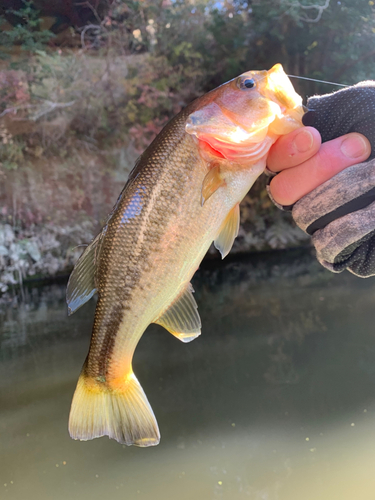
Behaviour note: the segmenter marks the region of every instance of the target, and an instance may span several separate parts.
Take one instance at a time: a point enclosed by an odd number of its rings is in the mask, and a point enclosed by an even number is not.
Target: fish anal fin
[[[72,314],[89,300],[96,292],[95,274],[99,251],[102,231],[87,247],[76,263],[68,282],[66,295],[66,299],[68,307],[68,315]]]
[[[222,260],[229,253],[233,245],[233,243],[238,234],[240,222],[240,213],[239,204],[237,203],[230,211],[224,221],[220,229],[220,231],[214,242],[215,247],[219,250],[222,256]]]
[[[216,192],[216,190],[225,185],[226,183],[221,175],[220,171],[220,167],[221,166],[217,165],[212,168],[209,171],[206,175],[203,181],[202,186],[201,197],[201,201],[202,207],[206,201]]]
[[[143,447],[158,445],[160,439],[160,434],[155,417],[144,392],[135,375],[131,372],[121,381],[117,381],[113,387],[105,382],[86,376],[83,370],[78,381],[76,390],[73,399],[69,419],[69,435],[74,439],[85,441],[106,435],[122,444]]]
[[[193,289],[190,283],[178,297],[154,322],[162,326],[181,341],[186,343],[192,341],[201,334],[201,321],[197,309],[197,305],[193,296]]]

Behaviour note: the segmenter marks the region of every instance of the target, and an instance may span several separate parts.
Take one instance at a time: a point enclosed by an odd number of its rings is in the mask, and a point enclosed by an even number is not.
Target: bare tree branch
[[[1,113],[0,114],[0,118],[10,113],[18,113],[16,112],[20,109],[29,109],[33,107],[37,107],[39,105],[25,104],[20,104],[20,105],[8,108],[7,108]]]
[[[72,106],[75,102],[76,101],[72,101],[65,103],[58,103],[46,100],[44,102],[46,106],[43,108],[31,118],[31,120],[36,121],[43,116],[57,109],[61,109],[66,108]]]
[[[76,101],[72,101],[65,103],[58,103],[47,100],[43,102],[42,108],[39,104],[28,104],[20,105],[8,108],[7,108],[0,114],[0,118],[10,113],[14,113],[16,114],[18,110],[21,110],[35,108],[39,108],[39,111],[33,116],[29,117],[30,120],[35,121],[49,113],[57,109],[61,109],[72,106]]]
[[[289,6],[289,7],[294,8],[305,10],[310,10],[314,9],[318,11],[318,12],[315,18],[312,18],[305,14],[299,16],[299,20],[306,22],[312,23],[316,23],[320,21],[321,18],[324,11],[328,8],[330,4],[330,0],[325,0],[325,3],[322,5],[315,4],[309,5],[304,5],[302,4],[298,1],[292,3],[288,2],[285,4]]]

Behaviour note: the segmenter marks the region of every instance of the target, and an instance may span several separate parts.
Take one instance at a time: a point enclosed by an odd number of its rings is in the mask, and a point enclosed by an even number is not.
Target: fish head
[[[194,135],[203,143],[207,145],[221,156],[233,161],[255,161],[267,154],[269,148],[278,137],[302,126],[302,117],[305,111],[302,105],[302,99],[295,91],[289,79],[280,64],[276,65],[268,71],[249,71],[232,80],[203,96],[196,101],[194,110],[188,117],[185,128],[187,133]]]

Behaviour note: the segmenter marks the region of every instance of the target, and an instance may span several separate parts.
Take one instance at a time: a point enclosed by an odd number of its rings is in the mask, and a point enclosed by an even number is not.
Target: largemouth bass
[[[67,298],[70,314],[79,308],[97,291],[98,296],[90,349],[82,370],[73,399],[69,421],[69,432],[73,439],[88,440],[105,435],[127,445],[147,446],[159,444],[159,429],[151,407],[132,369],[132,358],[138,342],[150,322],[161,325],[183,342],[189,342],[201,334],[201,324],[190,281],[213,241],[223,258],[228,254],[238,232],[240,216],[239,204],[264,169],[269,149],[278,137],[302,126],[303,107],[300,99],[279,63],[268,71],[249,71],[195,100],[169,122],[138,160],[103,229],[83,253],[72,272],[68,285]]]

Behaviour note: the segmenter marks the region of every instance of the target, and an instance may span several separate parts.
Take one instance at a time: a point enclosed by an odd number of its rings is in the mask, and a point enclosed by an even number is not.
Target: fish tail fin
[[[126,378],[119,383],[109,385],[94,378],[86,376],[84,369],[79,378],[73,398],[69,419],[69,433],[72,438],[84,441],[107,435],[122,444],[144,447],[156,445],[161,441],[158,425],[144,391],[132,371]]]

